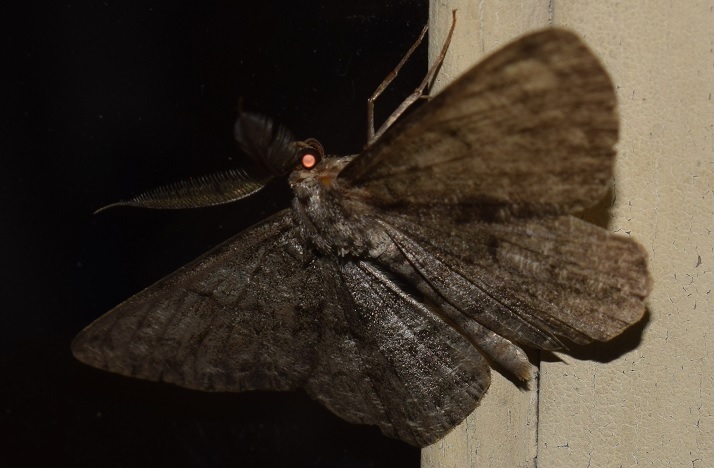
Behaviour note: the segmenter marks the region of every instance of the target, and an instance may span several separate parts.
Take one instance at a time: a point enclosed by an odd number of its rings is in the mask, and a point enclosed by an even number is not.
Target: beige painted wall
[[[649,301],[649,322],[613,345],[596,348],[579,359],[561,354],[562,362],[541,362],[539,381],[533,382],[531,391],[520,391],[496,373],[492,387],[477,410],[445,439],[422,450],[423,467],[681,467],[714,467],[713,436],[714,305],[712,298],[714,254],[714,148],[712,138],[714,123],[714,56],[712,52],[714,24],[713,1],[524,0],[431,0],[432,50],[440,49],[452,8],[458,8],[458,27],[437,85],[448,82],[483,55],[527,31],[551,25],[570,28],[578,32],[603,61],[617,87],[621,118],[621,138],[608,229],[636,237],[648,249],[655,286]]]

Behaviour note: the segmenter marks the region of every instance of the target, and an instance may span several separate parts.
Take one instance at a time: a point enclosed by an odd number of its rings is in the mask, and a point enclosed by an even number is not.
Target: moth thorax
[[[384,250],[383,246],[386,240],[386,235],[371,215],[371,209],[359,202],[351,201],[343,195],[335,184],[324,184],[319,175],[307,178],[294,188],[296,196],[293,203],[294,215],[301,227],[304,239],[324,254],[342,256],[377,256]]]

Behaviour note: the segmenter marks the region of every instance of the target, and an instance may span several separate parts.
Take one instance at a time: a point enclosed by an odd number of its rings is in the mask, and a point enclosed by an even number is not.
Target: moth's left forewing
[[[619,132],[614,88],[608,74],[594,55],[575,34],[560,29],[549,29],[526,36],[497,51],[467,72],[430,101],[388,130],[380,140],[352,162],[339,176],[345,186],[362,189],[373,203],[382,206],[409,205],[510,206],[536,213],[568,212],[590,206],[603,196],[613,172],[614,147]]]

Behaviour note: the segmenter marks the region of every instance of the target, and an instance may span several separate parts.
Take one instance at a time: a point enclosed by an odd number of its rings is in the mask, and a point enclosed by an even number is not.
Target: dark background
[[[365,141],[366,99],[398,61],[427,21],[426,0],[293,1],[263,0],[254,3],[209,1],[79,2],[24,2],[21,7],[3,8],[0,108],[0,205],[2,321],[0,335],[0,466],[143,467],[265,466],[376,467],[419,466],[419,450],[381,435],[376,428],[346,424],[301,393],[208,394],[119,377],[75,363],[68,348],[76,332],[107,310],[203,252],[289,203],[287,184],[277,184],[248,199],[226,207],[170,212],[118,209],[92,216],[96,208],[169,182],[241,165],[241,158],[231,134],[240,96],[247,109],[264,113],[293,130],[297,138],[317,137],[331,154],[357,153]],[[383,116],[414,88],[426,71],[426,54],[423,48],[378,106]]]

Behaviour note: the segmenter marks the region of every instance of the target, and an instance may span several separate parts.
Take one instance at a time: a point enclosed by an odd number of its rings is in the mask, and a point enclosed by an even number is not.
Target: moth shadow
[[[562,352],[579,360],[586,361],[592,361],[602,363],[608,363],[637,348],[641,344],[643,333],[649,323],[651,314],[647,308],[642,319],[618,336],[611,340],[606,342],[596,342],[586,345],[569,344]],[[548,351],[542,351],[540,354],[540,360],[544,362],[562,362],[563,360],[553,353]]]
[[[614,190],[611,186],[605,195],[594,205],[582,211],[573,214],[573,215],[597,226],[608,229],[612,218],[611,210],[616,196]]]
[[[650,320],[650,313],[647,309],[642,319],[615,338],[606,342],[597,342],[586,345],[579,345],[572,343],[567,343],[567,347],[559,351],[581,361],[592,361],[602,363],[608,363],[637,348],[641,344],[643,332]],[[491,367],[522,391],[532,390],[534,379],[524,381],[501,366],[494,362],[490,362]],[[565,362],[553,352],[526,348],[525,351],[531,363],[537,367],[540,362]]]

